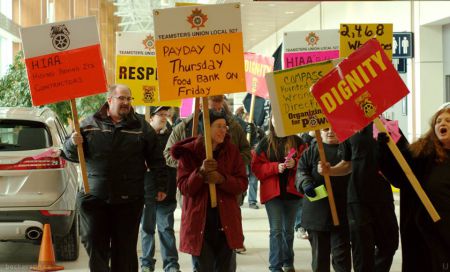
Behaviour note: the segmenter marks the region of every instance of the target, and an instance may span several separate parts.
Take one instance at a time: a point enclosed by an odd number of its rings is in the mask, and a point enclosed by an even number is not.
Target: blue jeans
[[[163,262],[164,271],[174,268],[179,269],[178,256],[176,245],[176,240],[174,232],[174,213],[177,204],[176,201],[166,202],[146,201],[141,221],[142,226],[141,233],[142,250],[141,265],[144,267],[148,267],[154,270],[156,259],[154,259],[155,251],[155,230],[157,226],[160,241],[161,251],[161,255]]]
[[[296,214],[295,226],[294,228],[296,232],[301,226],[302,213],[303,199],[300,199],[300,204]]]
[[[249,181],[248,188],[248,203],[251,204],[256,204],[257,202],[257,196],[258,184],[258,180],[257,178],[252,172],[249,168],[251,167],[249,165],[248,167],[248,177]]]
[[[277,198],[275,198],[265,203],[265,208],[268,215],[270,228],[269,264],[269,270],[275,272],[283,271],[281,267],[293,267],[294,261],[293,240],[294,242],[294,229],[296,214],[299,208],[300,203],[300,199],[292,200],[284,200]]]

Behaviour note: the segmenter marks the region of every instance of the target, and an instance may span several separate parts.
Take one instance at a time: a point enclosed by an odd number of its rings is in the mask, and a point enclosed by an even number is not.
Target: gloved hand
[[[256,138],[258,142],[266,135],[264,130],[260,127],[257,127],[256,133],[256,135],[257,133]]]
[[[246,133],[248,133],[253,136],[255,135],[256,131],[256,125],[253,123],[247,123],[246,129]]]
[[[314,197],[316,196],[316,192],[314,191],[315,187],[312,183],[308,183],[303,186],[302,185],[303,190],[308,197]]]
[[[379,132],[377,138],[377,142],[380,143],[387,144],[389,141],[389,136],[384,132]]]
[[[206,174],[217,169],[217,161],[213,159],[205,159],[203,162],[202,166],[200,167],[200,171],[202,174]]]
[[[217,171],[210,171],[212,172],[208,172],[206,175],[205,183],[208,183],[221,184],[225,181],[225,177],[220,173]]]

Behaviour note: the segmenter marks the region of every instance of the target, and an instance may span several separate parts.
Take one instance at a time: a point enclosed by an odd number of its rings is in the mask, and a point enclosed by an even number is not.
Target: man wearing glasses
[[[106,102],[97,113],[88,117],[81,122],[80,129],[81,135],[75,132],[65,141],[64,152],[67,158],[76,161],[78,160],[77,145],[83,145],[89,181],[90,193],[79,193],[77,201],[80,217],[80,235],[89,257],[89,265],[90,271],[109,271],[113,272],[138,271],[138,262],[136,249],[139,227],[144,201],[144,177],[148,167],[154,173],[156,186],[159,192],[166,192],[165,185],[167,177],[164,158],[158,150],[159,146],[155,130],[145,121],[143,116],[135,113],[130,103],[133,99],[129,88],[124,85],[114,85],[109,88]]]

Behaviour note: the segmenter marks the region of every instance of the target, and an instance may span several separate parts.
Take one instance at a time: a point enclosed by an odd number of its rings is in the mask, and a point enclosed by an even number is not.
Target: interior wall
[[[448,76],[450,77],[450,24],[447,24],[442,27],[443,37],[443,65],[444,83],[444,89],[445,87],[445,77]],[[446,97],[444,94],[444,101],[446,102],[450,101],[450,95]],[[450,94],[450,90],[444,90],[447,92]]]

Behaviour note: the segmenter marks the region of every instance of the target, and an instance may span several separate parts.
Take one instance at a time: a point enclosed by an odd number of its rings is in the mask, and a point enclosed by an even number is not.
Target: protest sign
[[[339,58],[339,31],[337,30],[326,30],[300,31],[288,32],[284,33],[284,45],[285,49],[284,58],[284,68],[290,68],[313,63]]]
[[[310,87],[323,76],[331,70],[334,66],[332,60],[318,63],[301,66],[285,70],[278,71],[266,74],[272,108],[272,113],[277,125],[275,129],[278,136],[282,137],[312,130],[316,130],[330,126],[320,107],[317,103],[314,97],[310,92]]]
[[[273,67],[274,61],[273,57],[266,57],[258,54],[252,53],[245,53],[244,58],[244,62],[246,82],[246,91],[251,94],[253,94],[262,98],[267,99],[269,96],[265,79],[265,74],[273,71]]]
[[[79,19],[59,22],[24,28],[20,29],[32,101],[33,105],[37,106],[105,92],[107,88],[107,84],[103,66],[103,61],[95,17],[87,17]]]
[[[157,78],[156,52],[155,51],[154,37],[151,33],[137,32],[116,32],[116,74],[115,83],[124,84],[131,88],[132,95],[134,98],[133,105],[150,106],[181,106],[181,100],[168,101],[160,102],[159,97],[159,90]]]
[[[377,40],[371,39],[358,50],[353,53],[339,64],[334,69],[313,85],[311,89],[313,94],[333,128],[339,140],[343,141],[355,133],[363,128],[384,111],[409,93],[408,89],[396,71]]]
[[[165,90],[159,94],[161,101],[194,97],[203,97],[245,91],[246,87],[245,83],[244,58],[241,27],[240,5],[236,3],[229,4],[198,6],[191,6],[154,10],[154,17],[156,52],[160,90]]]
[[[360,47],[369,40],[373,38],[377,39],[384,50],[389,60],[392,60],[393,27],[393,24],[340,24],[340,59],[348,56],[354,51]]]
[[[409,93],[407,88],[388,58],[379,42],[375,39],[370,39],[360,48],[351,54],[335,68],[312,86],[311,91],[323,110],[339,140],[343,141],[373,121],[378,130],[385,133],[390,139],[387,144],[430,216],[434,222],[441,220],[439,215],[426,194],[387,130],[378,116],[384,111]]]

